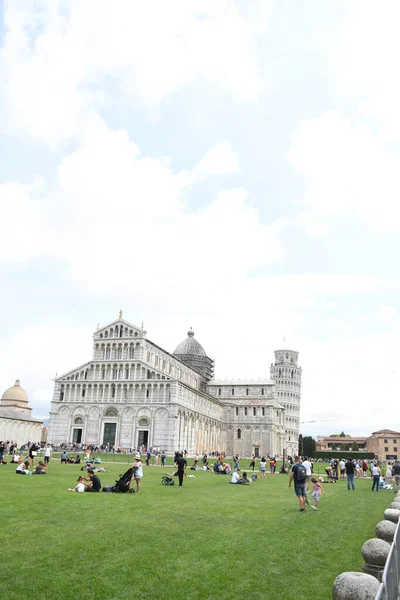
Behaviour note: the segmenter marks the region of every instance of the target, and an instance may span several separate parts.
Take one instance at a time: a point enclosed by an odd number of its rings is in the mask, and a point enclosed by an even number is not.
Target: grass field
[[[89,600],[101,598],[106,600],[145,599],[229,599],[238,595],[249,600],[260,599],[330,600],[332,583],[336,575],[344,571],[362,569],[361,545],[375,534],[375,527],[395,494],[389,491],[371,492],[371,480],[356,480],[356,492],[348,492],[344,481],[326,485],[319,510],[300,513],[293,489],[288,490],[288,475],[277,475],[244,487],[229,485],[229,478],[199,471],[187,471],[196,478],[186,478],[182,487],[163,487],[160,482],[163,471],[160,467],[145,467],[141,494],[80,494],[67,492],[81,473],[79,465],[62,465],[54,458],[46,476],[16,476],[14,465],[0,466],[2,565],[0,576],[0,598],[6,600]],[[109,473],[100,475],[102,485],[110,485],[127,466],[108,461]]]

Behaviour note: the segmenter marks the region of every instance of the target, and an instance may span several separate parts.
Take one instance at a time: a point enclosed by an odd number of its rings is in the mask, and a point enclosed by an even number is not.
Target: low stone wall
[[[365,562],[362,568],[363,573],[355,572],[346,572],[339,575],[335,580],[332,587],[332,596],[333,600],[375,600],[379,590],[384,569],[399,522],[400,514],[400,490],[387,510],[384,511],[384,520],[380,521],[376,526],[376,537],[366,541],[363,545],[361,551]]]

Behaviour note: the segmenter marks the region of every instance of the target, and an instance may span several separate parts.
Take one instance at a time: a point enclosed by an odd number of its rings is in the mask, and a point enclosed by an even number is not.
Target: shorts
[[[46,456],[44,456],[44,461],[45,463],[49,463],[50,457]]]
[[[312,498],[317,502],[321,501],[320,500],[320,498],[321,494],[314,492],[312,494]]]
[[[296,484],[295,482],[294,488],[296,496],[301,496],[306,497],[306,488],[305,483],[300,483]]]
[[[266,472],[266,467],[260,467],[259,471],[262,472]]]

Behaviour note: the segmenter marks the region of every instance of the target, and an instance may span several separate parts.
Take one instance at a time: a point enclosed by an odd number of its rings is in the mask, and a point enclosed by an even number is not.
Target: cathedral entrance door
[[[260,456],[260,449],[259,447],[255,447],[254,450],[254,454],[256,458],[259,458]]]
[[[115,444],[116,430],[117,423],[105,423],[104,426],[103,444],[106,445],[108,444],[113,445]]]
[[[148,436],[149,432],[147,431],[140,430],[138,433],[138,442],[137,446],[140,447],[145,446],[147,449],[148,447]]]
[[[82,441],[82,428],[74,428],[73,431],[72,439],[72,443],[77,444],[81,443]]]

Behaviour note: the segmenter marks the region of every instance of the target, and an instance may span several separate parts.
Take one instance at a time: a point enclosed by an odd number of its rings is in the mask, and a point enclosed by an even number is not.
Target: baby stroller
[[[103,487],[103,492],[122,493],[134,493],[134,489],[131,489],[130,486],[131,480],[134,475],[136,469],[131,468],[122,475],[120,475],[120,479],[115,481],[115,485]]]
[[[166,476],[168,475],[161,477],[161,481],[162,485],[164,485],[171,486],[175,484],[175,483],[171,476]]]

